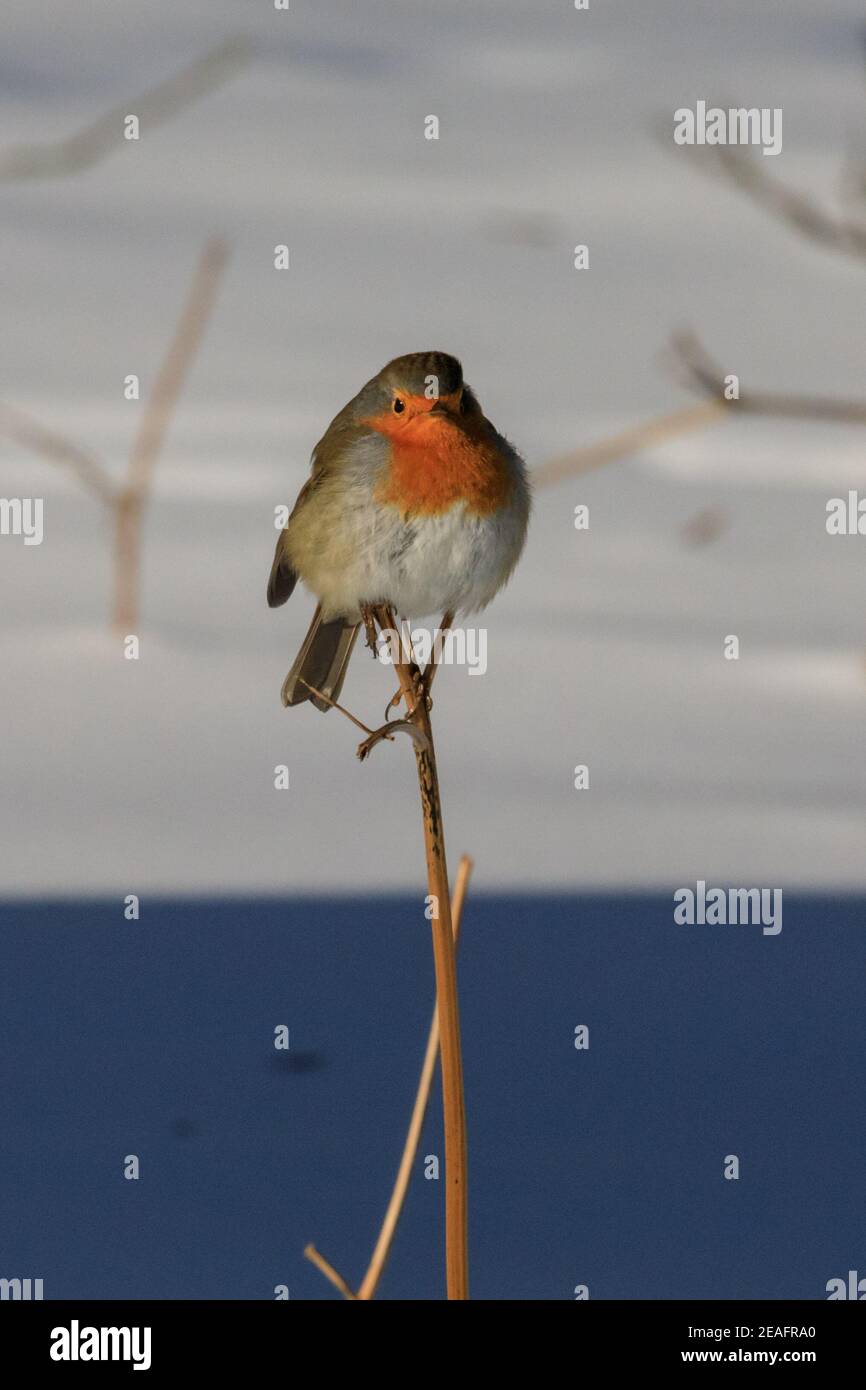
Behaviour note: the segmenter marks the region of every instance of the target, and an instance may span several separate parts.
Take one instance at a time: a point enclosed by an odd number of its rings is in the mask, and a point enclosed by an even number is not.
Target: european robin
[[[387,604],[405,619],[444,613],[443,627],[457,615],[482,610],[508,580],[522,552],[531,504],[525,466],[517,452],[485,417],[457,359],[439,351],[401,355],[384,366],[336,416],[311,454],[311,473],[277,542],[267,593],[271,608],[286,603],[299,578],[319,601],[309,630],[281,691],[286,706],[309,700],[324,712],[332,705],[311,692],[310,685],[334,703],[339,696],[358,629],[376,607]]]

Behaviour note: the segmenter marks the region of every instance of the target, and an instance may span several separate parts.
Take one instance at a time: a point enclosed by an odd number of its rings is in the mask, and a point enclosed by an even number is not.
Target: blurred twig
[[[247,62],[252,52],[251,42],[246,35],[240,34],[231,37],[215,47],[174,76],[125,103],[114,108],[74,135],[59,143],[23,144],[10,146],[0,152],[0,181],[48,178],[71,175],[96,164],[124,142],[123,123],[126,114],[135,114],[144,129],[151,129],[169,120],[199,97],[221,85]]]
[[[114,521],[114,554],[112,627],[124,633],[137,630],[140,616],[140,562],[143,515],[150,493],[155,465],[175,406],[211,312],[228,253],[224,241],[213,237],[204,248],[174,335],[143,412],[141,424],[130,454],[126,478],[122,485],[116,486],[102,460],[11,406],[0,404],[0,433],[47,460],[73,469],[83,486],[109,508]]]
[[[555,457],[532,471],[532,481],[535,488],[553,485],[567,477],[577,476],[683,434],[687,434],[721,420],[727,411],[786,418],[866,425],[866,401],[740,388],[739,399],[727,400],[724,396],[725,371],[709,355],[694,332],[684,329],[671,336],[671,354],[679,379],[690,389],[708,397],[703,403],[653,418],[618,434]]]
[[[389,1255],[406,1196],[425,1118],[439,1050],[439,1030],[438,1011],[434,1008],[424,1060],[403,1151],[391,1196],[368,1268],[357,1293],[352,1290],[345,1280],[311,1243],[303,1252],[349,1300],[369,1301],[374,1298]],[[473,865],[472,859],[464,854],[458,867],[451,907],[453,942],[458,943],[462,913]]]
[[[770,173],[764,156],[757,157],[749,147],[734,144],[711,146],[685,145],[676,147],[677,157],[688,157],[702,172],[726,178],[777,221],[783,223],[811,241],[837,253],[866,258],[866,225],[860,207],[853,217],[827,210],[812,196],[791,188]],[[740,387],[737,399],[725,398],[725,371],[710,356],[693,330],[681,330],[672,337],[673,358],[681,380],[691,389],[700,392],[716,410],[729,409],[763,416],[844,423],[866,424],[866,402],[788,392],[774,392]],[[849,169],[843,184],[843,194],[862,202],[864,183],[863,161],[857,161],[856,175]],[[666,148],[673,149],[668,121],[655,122],[656,134]]]
[[[727,401],[723,395],[725,373],[720,365],[711,358],[695,333],[690,330],[681,330],[673,335],[671,342],[674,359],[685,384],[709,397],[721,408],[761,415],[843,423],[866,424],[866,402],[794,393],[782,393],[740,388],[739,399]]]
[[[170,418],[200,342],[213,305],[228,253],[224,242],[214,237],[205,246],[172,340],[143,413],[139,430],[133,445],[128,467],[126,485],[118,500],[115,533],[114,604],[112,624],[119,631],[136,631],[139,614],[141,537],[143,512],[149,498],[154,468]]]
[[[16,408],[0,403],[0,433],[27,449],[63,466],[71,468],[85,488],[107,505],[116,506],[118,491],[101,461],[95,456],[43,426]]]
[[[675,436],[691,432],[722,417],[727,402],[710,401],[697,406],[692,406],[651,419],[611,437],[555,457],[531,472],[533,487],[551,486],[566,477],[583,474],[610,462],[616,461]]]
[[[826,209],[812,195],[790,188],[769,171],[767,159],[753,153],[749,147],[737,145],[700,146],[685,145],[676,147],[677,157],[683,155],[704,173],[724,177],[775,219],[787,225],[804,237],[830,250],[863,259],[866,255],[866,223]],[[664,144],[671,145],[670,133],[666,130]]]

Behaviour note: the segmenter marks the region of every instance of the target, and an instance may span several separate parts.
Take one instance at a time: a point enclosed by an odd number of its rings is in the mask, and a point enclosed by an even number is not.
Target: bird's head
[[[456,358],[442,352],[422,352],[402,356],[390,361],[365,389],[365,423],[392,439],[408,440],[426,436],[430,430],[446,422],[459,420],[464,407],[464,387],[461,363]]]

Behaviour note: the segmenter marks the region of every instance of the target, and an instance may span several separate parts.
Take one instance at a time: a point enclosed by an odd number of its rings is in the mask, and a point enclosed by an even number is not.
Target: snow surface
[[[670,330],[687,322],[745,386],[863,395],[865,265],[799,241],[654,133],[695,100],[784,108],[784,149],[768,172],[832,201],[848,154],[866,147],[863,9],[859,1],[652,0],[575,11],[569,2],[293,3],[287,13],[247,0],[58,7],[43,0],[6,0],[0,79],[3,142],[57,141],[147,89],[240,28],[257,47],[249,67],[216,92],[74,178],[0,184],[3,215],[1,395],[104,457],[119,478],[143,406],[122,398],[128,372],[151,384],[205,237],[222,232],[233,252],[216,311],[168,436],[147,521],[141,660],[128,662],[107,630],[111,540],[104,515],[65,473],[0,439],[0,495],[45,497],[45,544],[0,537],[1,894],[398,889],[423,883],[413,759],[402,742],[355,762],[356,733],[338,716],[280,707],[279,686],[310,617],[306,596],[273,614],[264,606],[276,503],[292,501],[306,474],[310,449],[338,407],[393,354],[431,347],[457,353],[487,412],[532,464],[691,401],[658,360]],[[479,888],[672,885],[708,880],[768,886],[865,887],[863,730],[866,696],[863,580],[866,539],[826,536],[825,501],[866,485],[866,430],[743,418],[685,437],[538,493],[527,551],[512,584],[486,614],[489,668],[483,679],[453,668],[439,675],[435,712],[451,856],[473,852]],[[359,649],[343,696],[352,710],[377,724],[394,682]],[[719,509],[726,527],[711,545],[690,549],[681,528],[704,508]],[[290,245],[292,270],[273,270],[273,247]],[[575,243],[590,245],[590,270],[572,269]],[[573,530],[576,504],[590,506],[590,531]],[[577,763],[590,766],[590,791],[572,788]],[[290,766],[290,790],[274,790],[274,765]],[[440,117],[440,141],[423,140],[424,117]],[[723,660],[724,637],[740,637],[740,661]]]

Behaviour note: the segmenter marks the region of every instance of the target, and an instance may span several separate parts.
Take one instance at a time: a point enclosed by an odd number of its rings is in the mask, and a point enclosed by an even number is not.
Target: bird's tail
[[[283,684],[281,695],[284,706],[291,706],[310,700],[317,709],[327,712],[331,705],[311,692],[309,685],[336,702],[339,698],[348,664],[360,624],[350,624],[341,619],[324,622],[320,604],[316,610],[310,627],[298,654]]]

